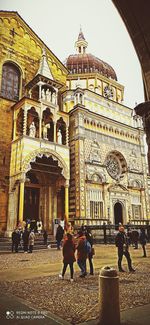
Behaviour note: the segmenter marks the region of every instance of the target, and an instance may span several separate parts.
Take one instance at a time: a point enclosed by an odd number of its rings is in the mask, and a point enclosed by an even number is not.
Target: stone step
[[[53,236],[49,236],[47,241],[47,245],[44,245],[44,243],[42,235],[39,236],[35,238],[34,249],[36,250],[47,249],[47,246],[50,246],[52,248],[56,248],[56,241],[55,241]],[[11,238],[9,238],[3,237],[5,238],[0,238],[0,252],[2,252],[11,251],[12,243],[12,242]],[[22,245],[19,245],[19,251],[23,250],[23,242]]]

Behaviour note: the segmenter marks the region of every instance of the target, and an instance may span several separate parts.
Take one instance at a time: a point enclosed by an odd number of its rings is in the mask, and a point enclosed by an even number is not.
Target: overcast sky
[[[0,9],[17,11],[28,24],[60,60],[64,62],[68,55],[75,53],[74,43],[77,39],[81,25],[85,37],[88,42],[88,47],[87,52],[91,53],[109,64],[113,67],[117,75],[118,82],[125,86],[124,104],[132,108],[135,106],[135,102],[139,103],[144,101],[143,86],[140,64],[125,26],[111,0],[40,0],[0,0]]]

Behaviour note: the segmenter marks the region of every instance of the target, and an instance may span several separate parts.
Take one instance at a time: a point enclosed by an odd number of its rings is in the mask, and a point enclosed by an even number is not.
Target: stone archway
[[[68,180],[69,180],[69,168],[66,164],[64,160],[56,151],[47,148],[43,148],[35,150],[28,154],[28,155],[25,159],[22,165],[22,171],[23,173],[27,173],[31,168],[31,162],[34,162],[37,156],[41,158],[43,155],[47,157],[52,157],[53,159],[58,161],[58,165],[62,168],[62,173],[65,179]]]
[[[62,157],[58,153],[51,150],[42,148],[41,150],[36,150],[31,152],[26,158],[22,166],[22,171],[25,176],[24,189],[24,193],[22,193],[22,200],[23,204],[22,213],[18,219],[26,221],[29,219],[36,224],[36,222],[40,220],[42,222],[43,228],[47,230],[51,233],[53,233],[54,225],[54,220],[58,218],[61,219],[68,218],[68,199],[69,169]]]

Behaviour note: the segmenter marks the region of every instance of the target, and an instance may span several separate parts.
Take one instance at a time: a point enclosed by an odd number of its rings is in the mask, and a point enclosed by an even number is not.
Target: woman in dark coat
[[[82,231],[80,230],[78,233],[78,239],[76,248],[77,250],[77,263],[81,271],[81,273],[80,277],[85,277],[87,275],[86,270],[86,263],[87,253],[86,242],[86,238]]]
[[[59,275],[59,278],[64,279],[64,277],[68,264],[70,267],[70,274],[71,278],[70,281],[73,282],[73,275],[74,273],[73,264],[75,261],[75,244],[73,238],[73,236],[69,233],[68,232],[64,239],[63,246],[63,265],[64,263],[63,267],[62,274]]]
[[[146,249],[147,235],[145,233],[145,229],[143,228],[140,229],[140,233],[139,240],[141,245],[143,249],[143,257],[147,257],[146,253]]]

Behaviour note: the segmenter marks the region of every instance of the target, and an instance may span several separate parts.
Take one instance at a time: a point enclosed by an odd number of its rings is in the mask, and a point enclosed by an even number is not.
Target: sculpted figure
[[[45,101],[46,96],[45,91],[43,88],[41,92],[42,99],[44,99]]]
[[[31,137],[35,137],[36,133],[36,129],[34,121],[30,124],[29,129],[29,136]]]
[[[57,133],[57,140],[58,144],[62,144],[62,136],[60,128]]]
[[[52,103],[55,104],[56,104],[56,93],[54,91],[52,94]]]
[[[49,102],[51,102],[51,93],[49,89],[47,89],[46,92],[46,100]]]
[[[47,135],[48,129],[50,129],[50,124],[43,124],[43,139],[44,139],[48,140]]]

